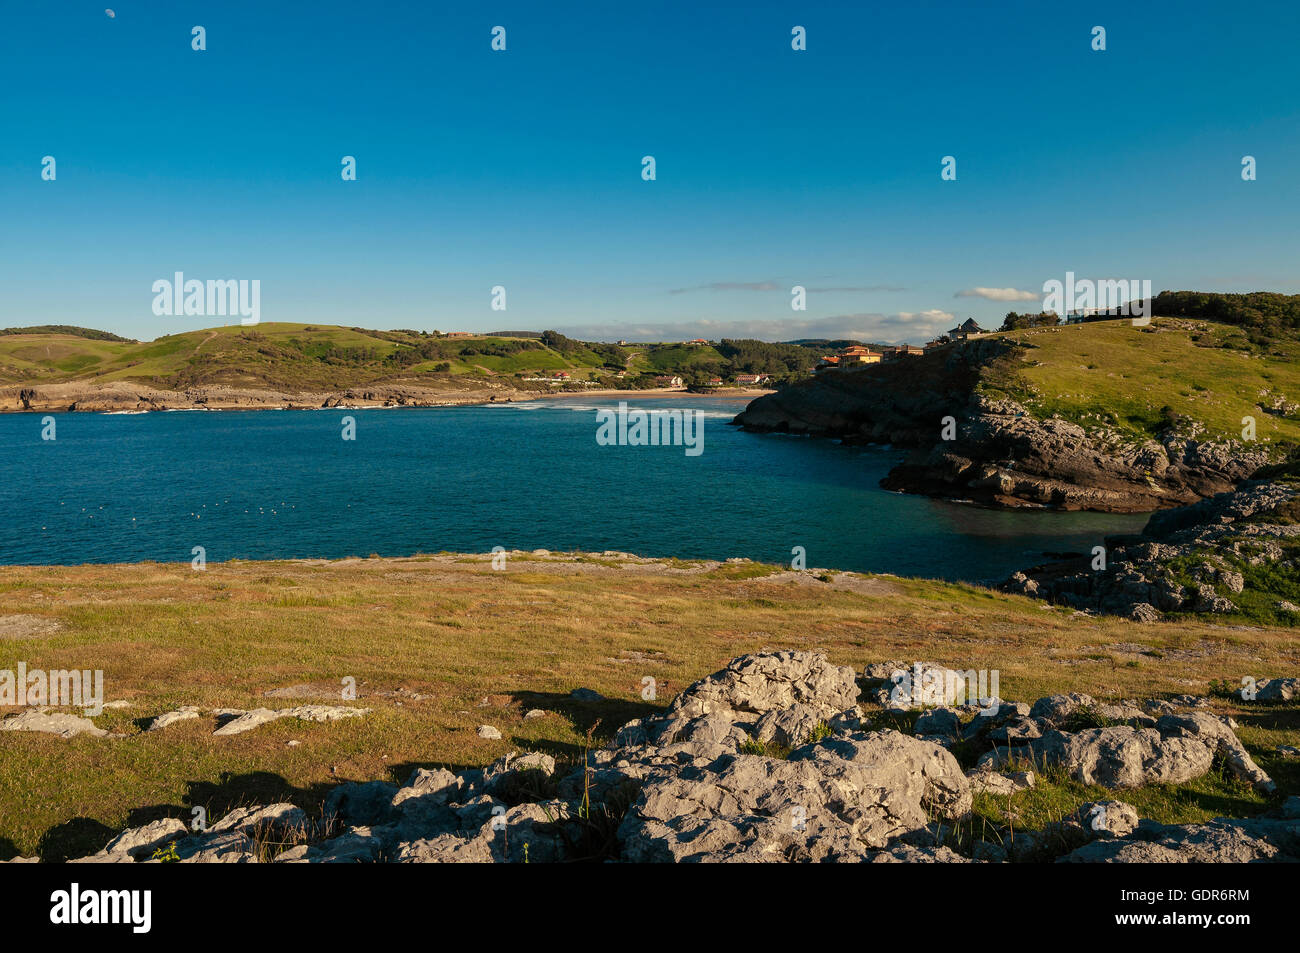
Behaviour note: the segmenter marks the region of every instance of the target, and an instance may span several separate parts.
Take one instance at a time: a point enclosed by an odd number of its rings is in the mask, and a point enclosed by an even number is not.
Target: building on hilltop
[[[947,332],[947,336],[954,340],[962,340],[980,337],[989,333],[975,322],[974,319],[967,319],[966,321]]]
[[[857,367],[879,363],[882,359],[882,354],[860,345],[855,345],[840,352],[838,365],[842,368]]]

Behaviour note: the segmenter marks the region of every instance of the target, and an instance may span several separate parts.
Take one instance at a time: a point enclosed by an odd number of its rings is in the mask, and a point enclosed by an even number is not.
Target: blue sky
[[[213,317],[155,317],[151,283],[168,277],[260,279],[262,319],[445,330],[544,329],[602,338],[854,336],[917,343],[969,316],[995,326],[1007,309],[1036,310],[1040,303],[958,295],[976,287],[1040,292],[1050,277],[1149,278],[1155,289],[1300,291],[1300,78],[1293,64],[1300,5],[1289,3],[922,2],[884,5],[817,3],[333,3],[36,0],[6,5],[0,51],[0,326],[70,322],[146,339],[223,322]],[[790,310],[790,286],[809,288],[807,311]],[[1241,181],[1241,156],[1257,157],[1258,181]],[[342,156],[357,157],[358,181],[340,180]],[[506,286],[508,311],[490,310],[492,286]],[[807,27],[808,50],[790,50],[792,26]],[[940,180],[942,156],[957,157],[957,181]],[[657,181],[641,180],[641,156],[656,157]],[[489,49],[494,25],[507,28],[507,51]],[[1107,51],[1091,50],[1092,26],[1107,28]],[[207,51],[191,50],[192,26],[206,27]],[[41,180],[43,156],[56,157],[57,180]]]

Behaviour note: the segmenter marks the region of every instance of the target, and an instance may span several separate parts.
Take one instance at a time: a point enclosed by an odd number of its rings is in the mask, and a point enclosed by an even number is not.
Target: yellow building
[[[838,366],[842,368],[860,366],[878,363],[883,359],[881,354],[863,346],[853,346],[841,352]]]

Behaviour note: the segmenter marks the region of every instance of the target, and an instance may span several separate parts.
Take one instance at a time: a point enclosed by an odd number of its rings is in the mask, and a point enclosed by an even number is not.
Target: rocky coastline
[[[1155,512],[1140,535],[1109,537],[1099,551],[1018,571],[1001,586],[1006,591],[1086,611],[1125,616],[1140,622],[1156,622],[1166,613],[1186,612],[1227,614],[1238,612],[1247,596],[1263,604],[1257,612],[1272,614],[1275,623],[1293,625],[1300,622],[1300,495],[1294,464],[1188,506]]]
[[[978,387],[984,370],[1016,349],[998,338],[959,343],[924,356],[858,370],[832,370],[806,382],[754,401],[732,422],[748,430],[835,438],[851,443],[887,444],[910,449],[909,456],[881,482],[886,489],[966,501],[988,506],[1135,513],[1187,504],[1229,490],[1276,457],[1276,452],[1257,444],[1208,439],[1198,425],[1183,420],[1152,439],[1137,441],[1099,423],[1088,427],[1060,418],[1039,419],[1013,399],[983,394]]]
[[[385,384],[330,390],[293,392],[226,385],[200,385],[177,391],[128,382],[89,383],[64,383],[0,387],[0,412],[38,412],[45,413],[84,412],[114,413],[189,410],[232,410],[397,407],[432,407],[533,399],[537,395],[493,382],[483,382],[470,389],[441,389]]]
[[[376,384],[333,390],[287,391],[218,384],[172,390],[127,382],[93,383],[78,382],[0,387],[0,412],[61,413],[68,412],[141,413],[158,411],[307,409],[454,406],[560,398],[750,398],[773,393],[767,389],[731,388],[708,394],[693,394],[684,390],[662,389],[623,390],[601,389],[532,391],[519,389],[497,381],[474,381],[457,388],[434,388],[393,384]]]

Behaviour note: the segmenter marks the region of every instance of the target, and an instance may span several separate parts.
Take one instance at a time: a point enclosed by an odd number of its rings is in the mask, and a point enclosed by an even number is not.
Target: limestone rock
[[[80,734],[85,734],[97,737],[105,737],[109,732],[99,728],[89,719],[67,713],[29,709],[0,720],[0,730],[11,731],[29,731],[53,734],[63,738],[70,738]]]
[[[618,830],[627,861],[862,859],[871,848],[881,848],[895,835],[924,826],[932,816],[958,817],[970,810],[971,788],[952,755],[937,745],[890,731],[827,738],[796,749],[785,762],[754,755],[723,755],[707,771],[655,769]]]
[[[1300,678],[1272,678],[1259,681],[1256,685],[1257,692],[1255,700],[1262,702],[1289,702],[1300,698]]]
[[[177,838],[188,834],[188,829],[182,821],[172,818],[165,818],[140,827],[129,829],[118,835],[105,846],[103,853],[126,853],[135,858],[148,858],[156,849]]]
[[[1035,774],[1031,771],[1020,771],[1008,775],[988,770],[982,770],[977,768],[967,772],[974,794],[983,793],[1001,796],[1009,796],[1032,788],[1035,783]]]
[[[744,656],[734,659],[726,668],[687,687],[673,702],[669,713],[690,718],[725,709],[762,715],[770,711],[791,709],[795,704],[803,704],[814,710],[819,717],[826,718],[854,705],[859,693],[853,668],[831,665],[821,653],[785,651]]]
[[[157,731],[181,721],[200,718],[201,709],[195,706],[184,706],[179,709],[161,714],[152,720],[146,730],[151,731]]]
[[[315,722],[329,722],[347,718],[361,717],[369,713],[369,709],[360,709],[341,706],[317,705],[306,705],[287,709],[277,710],[259,708],[248,711],[235,711],[234,716],[215,731],[213,735],[224,736],[239,734],[253,729],[269,722],[289,717]],[[232,713],[218,711],[218,715]]]
[[[1103,837],[1125,837],[1137,828],[1140,819],[1137,810],[1125,802],[1114,800],[1084,803],[1076,812],[1078,822],[1082,828],[1096,836]]]

